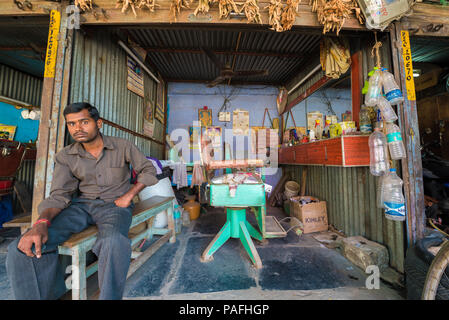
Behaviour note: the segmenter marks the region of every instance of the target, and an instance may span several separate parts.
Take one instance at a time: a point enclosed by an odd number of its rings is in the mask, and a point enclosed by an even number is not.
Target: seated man
[[[64,272],[58,260],[57,247],[70,238],[72,234],[81,232],[94,223],[98,228],[97,240],[92,250],[98,256],[98,273],[100,293],[99,299],[118,299],[122,298],[131,256],[131,242],[128,237],[128,233],[132,218],[133,205],[132,200],[143,188],[157,183],[156,171],[154,167],[137,148],[134,144],[124,139],[102,135],[99,130],[103,125],[96,108],[87,103],[74,103],[65,107],[64,114],[69,133],[76,142],[66,147],[56,154],[53,178],[50,196],[41,202],[38,208],[39,217],[30,230],[14,241],[9,245],[6,266],[15,299],[56,299],[65,293]],[[129,163],[137,173],[137,183],[131,186]],[[79,197],[73,198],[75,192],[79,192]]]

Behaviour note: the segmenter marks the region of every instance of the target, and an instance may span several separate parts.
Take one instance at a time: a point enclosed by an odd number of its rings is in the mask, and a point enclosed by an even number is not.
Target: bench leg
[[[77,246],[73,248],[72,259],[72,300],[87,300],[87,296],[86,283],[87,282],[86,275],[86,251],[82,250],[81,246]]]
[[[176,235],[174,222],[174,218],[173,201],[171,205],[167,209],[167,213],[168,229],[171,230],[172,230],[172,235],[169,240],[170,243],[175,243],[176,241]]]
[[[25,226],[27,227],[21,226],[23,227],[20,227],[21,233],[22,235],[31,227],[29,226]]]

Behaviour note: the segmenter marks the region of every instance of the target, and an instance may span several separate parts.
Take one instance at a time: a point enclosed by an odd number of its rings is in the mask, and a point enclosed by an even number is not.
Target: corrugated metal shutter
[[[111,32],[103,30],[89,36],[84,35],[80,32],[76,32],[73,53],[73,59],[69,102],[88,102],[97,107],[102,117],[133,131],[143,134],[143,123],[144,99],[127,89],[127,72],[126,53],[113,39]],[[163,146],[125,132],[105,124],[102,132],[107,135],[122,137],[134,142],[144,154],[163,159]],[[155,119],[156,123],[153,138],[160,141],[164,141],[164,126]],[[156,96],[156,86],[154,81],[145,74],[146,79],[145,83],[151,84],[144,89],[149,91],[149,96],[154,100]]]

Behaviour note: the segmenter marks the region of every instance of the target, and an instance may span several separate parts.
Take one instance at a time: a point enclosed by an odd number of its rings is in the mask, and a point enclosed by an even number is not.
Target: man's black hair
[[[76,113],[80,112],[85,109],[88,110],[90,117],[94,119],[93,120],[97,121],[100,117],[98,110],[93,106],[91,104],[82,102],[77,102],[79,103],[73,103],[66,106],[63,112],[64,118],[68,114],[72,113]]]

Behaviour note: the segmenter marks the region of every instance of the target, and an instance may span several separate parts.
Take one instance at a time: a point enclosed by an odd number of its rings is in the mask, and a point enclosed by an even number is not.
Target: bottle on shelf
[[[383,68],[382,71],[382,81],[383,87],[386,97],[386,99],[391,103],[389,104],[395,105],[399,103],[404,101],[404,99],[401,91],[394,78],[393,74],[392,74],[386,70],[388,69]]]
[[[181,232],[182,225],[181,216],[180,206],[179,205],[175,205],[174,208],[174,217],[175,233],[178,234]]]
[[[381,95],[382,87],[382,71],[377,68],[376,67],[374,72],[369,79],[368,83],[368,88],[367,92],[365,96],[365,105],[368,106],[373,106],[377,105],[378,101],[378,99]]]
[[[387,133],[387,141],[389,149],[391,159],[396,160],[406,158],[406,153],[401,134],[399,127],[393,123],[387,123],[386,127]]]
[[[322,138],[322,134],[323,130],[322,126],[321,121],[320,119],[316,119],[315,122],[315,127],[314,129],[316,138],[319,140],[323,139]]]
[[[325,125],[323,131],[323,138],[330,138],[330,134],[329,129],[331,124],[331,120],[330,119],[326,119],[325,121]]]
[[[383,119],[388,122],[392,122],[397,120],[398,118],[389,101],[383,97],[379,97],[378,103],[377,105],[381,113]]]
[[[383,198],[386,218],[391,220],[400,221],[404,221],[406,212],[405,211],[405,199],[402,190],[403,181],[398,177],[396,173],[396,169],[391,168],[389,174],[384,177],[383,182]]]
[[[362,106],[360,111],[359,114],[359,122],[360,132],[366,134],[373,132],[372,131],[372,125],[369,111],[366,106]]]
[[[182,211],[182,224],[185,228],[186,227],[190,225],[190,216],[188,211],[183,209],[181,209]]]
[[[314,141],[316,140],[315,133],[314,129],[310,129],[309,132],[309,141]]]
[[[369,137],[370,164],[370,171],[372,175],[377,176],[382,176],[388,172],[389,168],[389,163],[387,147],[387,140],[385,136],[377,126],[374,131]]]

